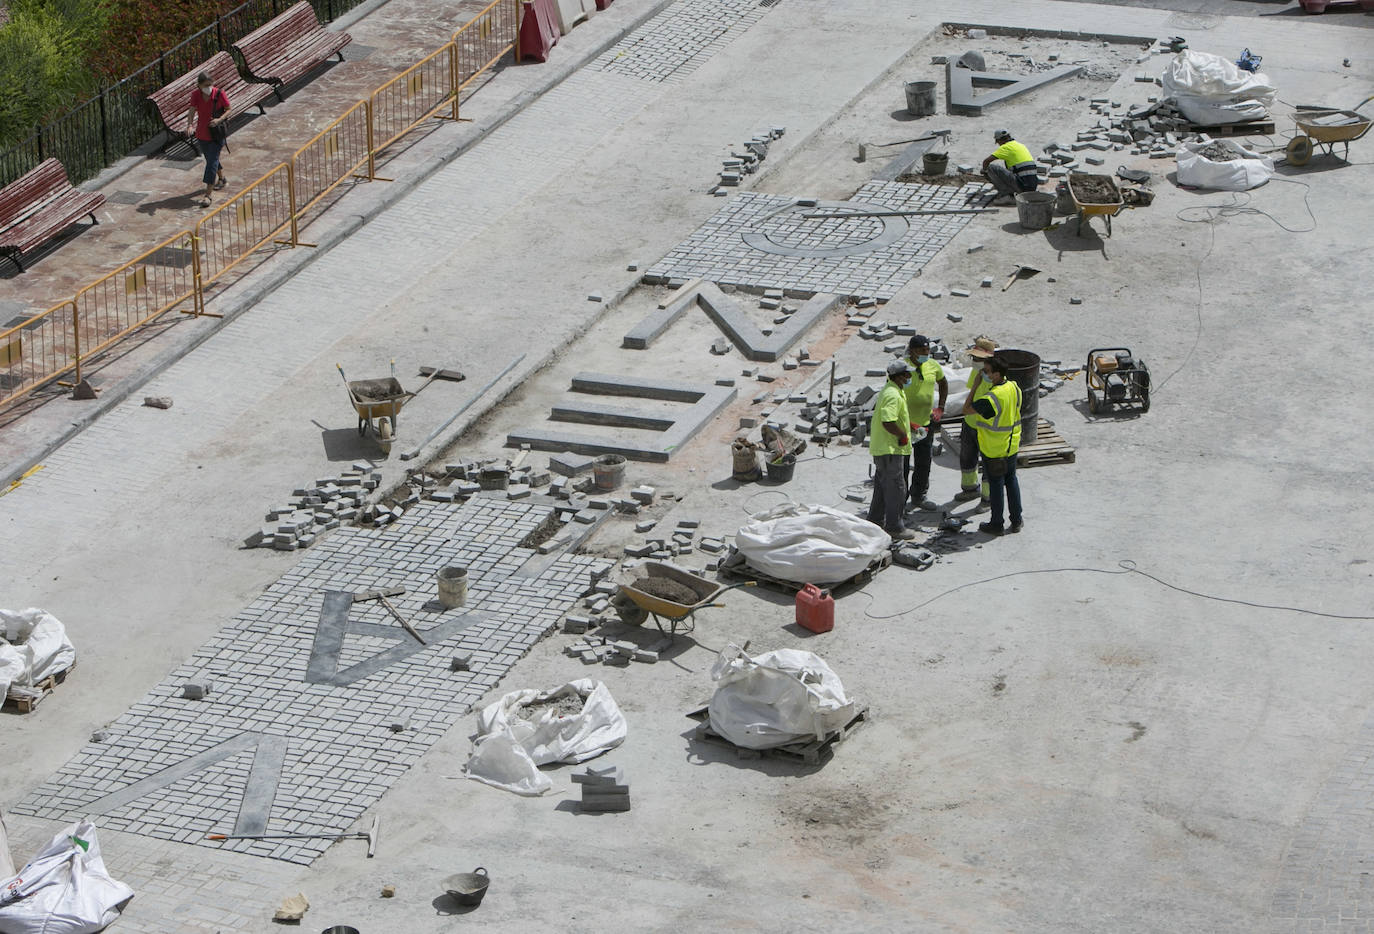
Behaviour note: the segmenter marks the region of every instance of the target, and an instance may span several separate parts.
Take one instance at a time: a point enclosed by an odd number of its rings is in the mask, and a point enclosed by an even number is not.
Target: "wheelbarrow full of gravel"
[[[637,571],[642,575],[630,583],[620,583],[613,605],[623,623],[639,626],[652,617],[669,645],[674,635],[690,633],[695,630],[694,613],[701,609],[725,607],[718,599],[724,592],[741,587],[757,586],[753,580],[726,585],[706,579],[670,563],[651,561],[642,565]]]
[[[392,360],[390,377],[378,379],[348,380],[341,366],[336,364],[358,418],[357,430],[360,437],[365,435],[369,430],[373,432],[383,453],[389,454],[396,435],[399,413],[404,404],[417,396],[443,371],[436,369],[417,390],[410,392],[404,390],[395,376],[395,364]]]

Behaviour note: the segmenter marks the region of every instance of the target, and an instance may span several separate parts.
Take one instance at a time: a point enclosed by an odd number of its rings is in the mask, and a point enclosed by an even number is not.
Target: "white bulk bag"
[[[0,697],[11,683],[27,687],[51,675],[67,670],[75,661],[76,653],[73,645],[67,638],[63,624],[48,612],[38,608],[29,608],[21,611],[0,610],[0,640],[8,642],[19,658],[21,669],[18,677],[13,677],[13,657],[8,650],[0,648]]]
[[[718,685],[708,708],[710,728],[736,745],[755,750],[820,739],[843,727],[854,717],[854,703],[846,698],[841,680],[820,657],[807,651],[783,649],[751,657],[732,643],[721,652],[710,673]]]
[[[736,534],[736,545],[751,567],[770,576],[793,582],[822,585],[844,581],[860,573],[891,547],[891,536],[880,527],[853,514],[822,505],[786,503],[752,517]]]
[[[1209,143],[1186,143],[1181,146],[1176,155],[1178,185],[1206,189],[1236,191],[1248,190],[1263,184],[1275,173],[1274,161],[1268,156],[1250,150],[1231,140],[1214,140]],[[1225,161],[1214,161],[1200,154],[1200,150],[1218,144],[1235,153],[1237,158]]]
[[[1266,108],[1273,105],[1277,90],[1263,73],[1242,70],[1232,61],[1222,56],[1188,49],[1175,54],[1160,79],[1166,96],[1180,101],[1186,99],[1217,105],[1254,101]]]
[[[483,710],[478,721],[479,735],[465,770],[468,778],[526,796],[540,795],[552,788],[552,782],[537,766],[559,762],[583,762],[621,744],[628,734],[627,723],[604,683],[583,678],[544,693],[530,688],[511,692]],[[582,709],[576,716],[560,716],[552,709],[545,709],[529,720],[519,717],[515,711],[530,704],[568,695],[583,697]]]
[[[54,837],[47,846],[16,875],[0,882],[0,932],[7,934],[91,934],[102,930],[118,918],[123,907],[135,894],[130,887],[111,878],[103,864],[94,824],[80,821]]]

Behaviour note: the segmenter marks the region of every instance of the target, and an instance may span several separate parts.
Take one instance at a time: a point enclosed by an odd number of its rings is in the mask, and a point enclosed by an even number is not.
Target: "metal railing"
[[[76,370],[79,378],[79,351],[74,323],[74,302],[68,300],[0,332],[0,407],[9,404],[54,378]]]
[[[461,89],[514,49],[518,55],[519,0],[495,0],[454,34],[454,39],[377,88],[368,98],[357,102],[280,164],[200,219],[192,230],[183,230],[81,289],[75,297],[0,333],[0,408],[74,369],[78,381],[82,363],[171,309],[192,301],[188,314],[217,316],[205,309],[207,288],[287,229],[290,237],[276,242],[291,246],[308,246],[298,236],[306,214],[349,177],[376,179],[376,156],[432,117],[457,120]],[[151,78],[150,66],[125,81],[134,89]],[[330,0],[310,0],[317,10],[328,8]],[[334,5],[357,5],[349,0],[333,0]],[[290,0],[271,0],[284,9]]]
[[[291,6],[296,0],[247,0],[128,76],[101,90],[96,96],[35,129],[31,135],[0,153],[0,186],[10,183],[48,157],[61,158],[74,185],[86,180],[156,136],[162,126],[145,102],[146,97],[221,51],[228,51],[233,44]],[[365,0],[310,0],[319,20],[327,24]]]
[[[75,308],[74,328],[79,341],[79,359],[84,360],[108,348],[130,333],[190,299],[198,310],[201,306],[201,291],[197,288],[198,259],[193,233],[184,229],[80,290],[72,301]]]
[[[474,79],[497,63],[505,54],[513,49],[519,63],[518,30],[520,15],[520,0],[494,0],[471,20],[455,32],[452,38],[457,58],[457,87],[460,91],[468,86]]]

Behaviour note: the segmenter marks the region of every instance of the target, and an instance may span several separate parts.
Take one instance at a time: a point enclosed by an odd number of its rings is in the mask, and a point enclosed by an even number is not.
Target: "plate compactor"
[[[1148,412],[1150,405],[1150,378],[1147,364],[1133,355],[1129,348],[1097,348],[1089,352],[1085,369],[1089,412],[1096,415],[1108,406],[1137,407],[1142,413]]]

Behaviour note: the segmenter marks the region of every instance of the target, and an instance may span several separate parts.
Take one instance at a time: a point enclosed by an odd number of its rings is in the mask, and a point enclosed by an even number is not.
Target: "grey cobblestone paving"
[[[801,206],[795,198],[741,191],[715,215],[644,274],[648,284],[700,277],[719,283],[756,289],[781,288],[812,294],[826,292],[855,297],[890,298],[925,266],[968,222],[971,215],[942,215],[841,219],[805,219],[803,214],[830,211],[918,210],[983,206],[992,196],[991,188],[978,184],[948,186],[869,181],[848,202],[824,202],[815,206]]]
[[[763,16],[770,8],[760,7],[758,0],[681,0],[651,19],[641,28],[597,58],[592,67],[647,81],[659,82],[680,80],[693,72],[720,48]]]
[[[591,572],[608,566],[603,558],[563,555],[536,577],[515,575],[536,553],[518,543],[548,516],[547,504],[480,497],[460,506],[420,503],[394,524],[381,530],[343,529],[328,537],[199,650],[112,724],[107,742],[90,744],[14,809],[17,814],[63,820],[98,814],[102,828],[307,864],[329,847],[330,840],[206,842],[210,832],[340,832],[348,828],[544,635],[587,587]],[[307,683],[307,668],[322,649],[317,633],[325,591],[357,592],[387,587],[407,588],[392,604],[424,635],[467,621],[461,630],[421,648],[374,602],[351,605],[343,648],[332,662],[341,669],[401,644],[410,652],[377,673],[346,684]],[[451,564],[470,569],[467,606],[446,612],[433,603],[436,571]],[[212,681],[212,693],[201,702],[182,698],[182,684],[201,679]],[[449,662],[456,651],[472,653],[471,671],[451,672]],[[402,733],[391,730],[397,720],[408,724]]]
[[[1364,726],[1314,802],[1309,813],[1293,837],[1283,861],[1271,901],[1270,912],[1273,932],[1363,932],[1374,930],[1374,717]]]

